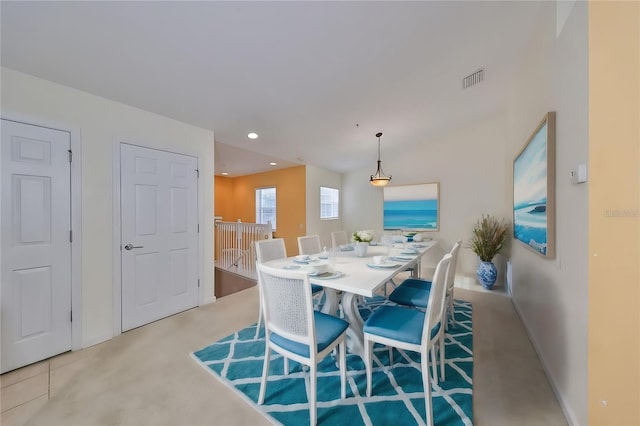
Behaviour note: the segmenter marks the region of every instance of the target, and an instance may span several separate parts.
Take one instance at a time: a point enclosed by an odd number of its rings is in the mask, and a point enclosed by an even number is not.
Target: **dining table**
[[[376,293],[399,273],[410,271],[413,277],[419,277],[421,260],[424,254],[437,245],[437,241],[430,240],[417,243],[402,243],[391,246],[379,245],[369,245],[366,256],[360,257],[356,256],[355,251],[346,246],[310,256],[306,259],[292,257],[265,262],[269,266],[285,269],[297,269],[309,271],[310,283],[323,286],[326,300],[320,311],[336,316],[339,308],[349,325],[347,332],[347,348],[350,353],[356,354],[364,359],[364,336],[363,331],[364,321],[358,308],[361,297],[374,297]],[[315,265],[328,265],[320,269],[323,273],[318,273]]]

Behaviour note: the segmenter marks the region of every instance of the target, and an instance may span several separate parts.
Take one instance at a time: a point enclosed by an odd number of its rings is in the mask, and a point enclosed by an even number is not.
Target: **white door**
[[[70,133],[6,120],[2,120],[1,225],[1,310],[2,330],[1,373],[26,365],[71,349],[71,254],[70,231],[70,164],[69,159]]]
[[[121,254],[122,276],[122,331],[128,330],[194,307],[198,304],[198,278],[197,159],[193,157],[125,144],[121,144]]]

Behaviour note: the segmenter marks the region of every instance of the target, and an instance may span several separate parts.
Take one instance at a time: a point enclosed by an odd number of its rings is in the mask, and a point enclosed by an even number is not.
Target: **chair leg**
[[[346,362],[346,341],[344,340],[339,344],[340,358],[340,363],[341,385],[341,398],[344,399],[346,398],[346,369],[347,371]]]
[[[287,375],[289,374],[289,367],[288,358],[283,356],[284,360],[284,374]]]
[[[453,300],[453,295],[452,293],[449,299],[449,313],[451,320],[452,326],[455,326],[456,322],[455,317],[454,305]]]
[[[367,397],[371,397],[372,373],[372,352],[373,342],[369,341],[365,335],[364,345],[365,347],[365,356],[366,376],[366,380],[367,384],[366,393]]]
[[[429,364],[428,360],[429,356],[427,351],[422,353],[421,360],[421,366],[425,400],[426,426],[433,426],[433,416],[431,404],[431,386],[429,368]]]
[[[392,346],[388,346],[389,362],[389,366],[392,367],[393,365],[393,348]]]
[[[262,308],[262,304],[260,300],[259,310],[258,323],[257,321],[256,332],[254,338],[255,341],[259,336],[260,329],[263,317]]]
[[[316,425],[317,421],[316,392],[317,394],[317,365],[314,361],[310,367],[310,392],[309,399],[310,421],[310,425]]]
[[[432,343],[430,350],[432,371],[434,383],[436,384],[438,383],[437,370],[437,361],[435,349],[435,344],[437,343]]]
[[[445,381],[445,350],[444,333],[440,334],[439,342],[439,346],[440,368],[440,379],[441,381]]]
[[[263,404],[266,391],[267,378],[270,360],[270,354],[271,350],[268,344],[266,344],[265,354],[264,359],[263,372],[261,381],[261,385],[258,400],[258,404],[261,405]]]

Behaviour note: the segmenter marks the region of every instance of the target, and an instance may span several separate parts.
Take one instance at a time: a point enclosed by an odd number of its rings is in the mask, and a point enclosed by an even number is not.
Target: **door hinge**
[[[69,242],[72,243],[73,241],[73,237],[72,230],[70,230],[69,233]]]
[[[199,169],[195,169],[195,170],[197,174],[197,178],[199,178]]]
[[[200,286],[200,279],[198,279],[198,289]]]
[[[73,311],[70,311],[70,321],[73,322]]]
[[[72,150],[68,150],[69,160],[70,164],[72,161],[72,157],[73,155]]]

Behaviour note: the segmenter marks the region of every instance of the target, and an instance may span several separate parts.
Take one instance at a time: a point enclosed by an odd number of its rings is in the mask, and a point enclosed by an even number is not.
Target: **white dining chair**
[[[287,257],[284,239],[280,238],[272,238],[270,239],[259,240],[255,242],[256,258],[257,263],[262,263],[273,260],[284,259]],[[258,320],[256,328],[256,333],[254,339],[258,338],[263,317],[262,304],[260,301]],[[262,298],[260,290],[260,298]]]
[[[426,308],[430,292],[432,285],[431,281],[415,278],[407,278],[401,284],[397,286],[389,296],[390,300],[398,304],[420,308]],[[457,240],[450,252],[452,258],[450,266],[450,270],[447,275],[445,312],[444,313],[445,327],[447,328],[450,320],[455,325],[454,303],[453,305],[454,293],[455,275],[459,251],[461,247],[462,240]]]
[[[345,231],[334,231],[331,233],[332,243],[332,247],[337,249],[344,245],[348,244],[348,242],[347,235]]]
[[[257,263],[259,284],[261,287],[266,339],[265,354],[258,404],[262,405],[265,399],[271,352],[272,350],[282,355],[287,359],[291,359],[309,367],[310,373],[308,393],[310,424],[315,426],[317,419],[317,364],[333,351],[334,347],[339,346],[339,363],[341,383],[341,398],[346,398],[346,333],[349,323],[336,317],[313,310],[312,292],[307,271],[280,269]],[[285,365],[285,374],[288,374],[288,366]]]
[[[310,255],[320,253],[322,249],[320,239],[318,235],[310,235],[308,236],[301,236],[297,238],[298,242],[299,254],[306,255]]]
[[[257,263],[264,263],[272,260],[285,259],[287,258],[286,248],[284,239],[280,238],[273,238],[271,239],[259,240],[255,242],[256,254],[256,259]],[[258,338],[263,317],[262,304],[260,302],[258,320],[256,327],[256,333],[254,339]],[[312,284],[312,292],[314,296],[319,296],[323,290],[322,286]],[[259,290],[260,298],[262,297]]]
[[[420,368],[422,373],[425,401],[426,422],[427,426],[433,425],[433,416],[431,394],[431,375],[429,371],[429,355],[431,355],[434,382],[437,381],[437,364],[435,347],[439,346],[441,370],[444,371],[444,324],[442,324],[446,287],[446,277],[451,259],[451,254],[445,254],[436,267],[426,311],[400,306],[383,306],[374,311],[364,324],[364,336],[366,375],[367,388],[366,395],[370,398],[372,391],[372,351],[374,343],[379,343],[385,345],[421,353],[421,361]]]

